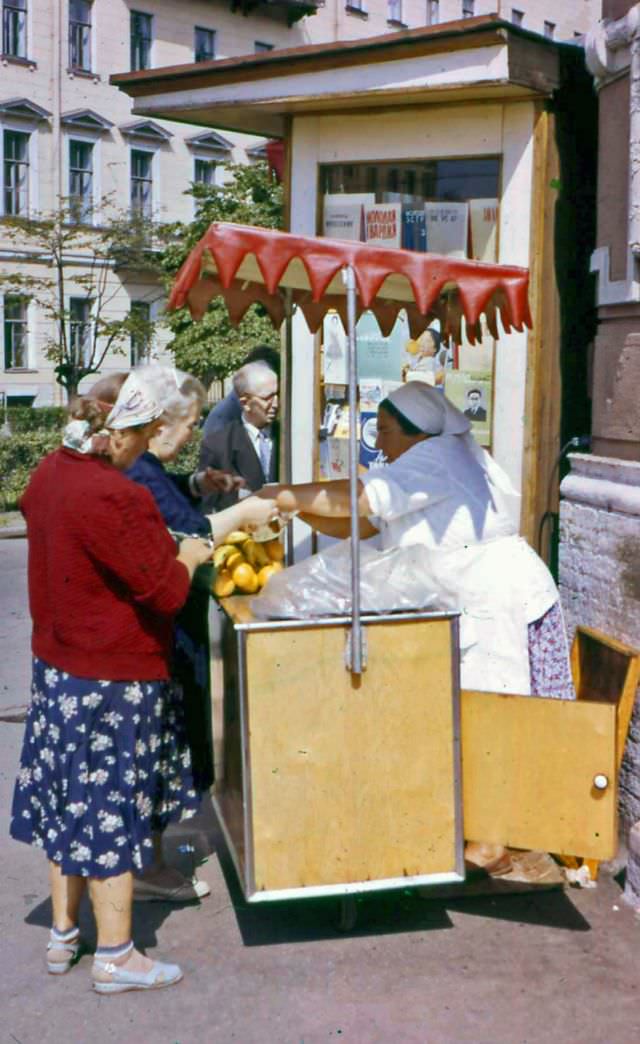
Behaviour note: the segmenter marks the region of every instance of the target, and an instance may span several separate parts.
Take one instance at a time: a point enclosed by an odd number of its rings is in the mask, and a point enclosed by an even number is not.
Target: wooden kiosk
[[[580,635],[573,655],[578,701],[460,691],[457,614],[421,611],[375,615],[361,614],[357,504],[358,446],[355,425],[350,430],[351,533],[351,614],[343,617],[257,621],[245,597],[224,600],[224,765],[214,801],[248,901],[339,894],[464,880],[463,838],[545,850],[596,860],[613,857],[617,842],[617,773],[639,672],[634,652],[596,635]],[[169,307],[188,305],[196,319],[216,294],[224,297],[232,319],[239,320],[252,302],[261,301],[276,325],[288,322],[285,384],[291,372],[291,315],[300,307],[311,330],[317,329],[328,306],[340,312],[348,332],[350,417],[358,413],[355,326],[357,314],[370,308],[384,330],[403,307],[416,336],[436,315],[445,330],[454,328],[464,314],[471,339],[482,315],[494,327],[499,313],[503,328],[529,326],[526,270],[232,225],[213,224],[182,267],[175,283]],[[285,388],[285,433],[291,388]]]

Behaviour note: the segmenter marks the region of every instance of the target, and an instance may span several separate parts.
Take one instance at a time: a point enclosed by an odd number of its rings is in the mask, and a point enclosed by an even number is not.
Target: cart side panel
[[[247,693],[251,771],[254,890],[258,891],[332,885],[456,871],[456,764],[452,704],[456,680],[452,675],[452,623],[448,620],[404,622],[392,621],[367,626],[368,667],[359,680],[344,670],[345,629],[338,627],[249,634],[247,642]]]
[[[612,704],[504,695],[462,690],[462,764],[465,837],[469,840],[501,843],[518,848],[543,850],[597,859],[613,858],[617,845],[616,706]],[[607,776],[608,784],[604,790],[597,790],[592,783],[597,775]]]

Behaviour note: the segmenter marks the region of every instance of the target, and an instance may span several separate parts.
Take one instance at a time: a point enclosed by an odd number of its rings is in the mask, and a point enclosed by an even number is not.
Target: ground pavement
[[[162,904],[139,905],[135,912],[135,937],[148,953],[180,962],[186,975],[179,986],[154,993],[99,997],[89,989],[90,956],[64,977],[48,977],[44,971],[44,952],[50,916],[43,854],[8,839],[9,806],[23,725],[0,721],[0,1044],[130,1044],[339,1044],[627,1044],[640,1038],[640,997],[637,954],[640,943],[640,921],[622,902],[619,883],[607,876],[595,890],[452,901],[423,901],[408,893],[391,893],[359,902],[357,928],[348,935],[336,931],[336,904],[332,900],[253,907],[243,902],[210,811],[174,833],[168,847],[172,861],[185,860],[176,847],[189,836],[201,856],[210,855],[200,870],[213,892],[202,904],[177,908]],[[28,622],[26,612],[25,541],[0,539],[0,690],[4,709],[23,706],[28,682]],[[85,909],[81,925],[89,943],[95,940],[89,912]]]

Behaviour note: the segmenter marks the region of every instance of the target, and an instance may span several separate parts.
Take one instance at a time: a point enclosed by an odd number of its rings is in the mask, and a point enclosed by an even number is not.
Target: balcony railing
[[[231,0],[231,10],[236,13],[247,15],[257,10],[262,14],[267,14],[277,18],[284,18],[289,26],[293,24],[304,16],[316,14],[320,3],[316,0]]]

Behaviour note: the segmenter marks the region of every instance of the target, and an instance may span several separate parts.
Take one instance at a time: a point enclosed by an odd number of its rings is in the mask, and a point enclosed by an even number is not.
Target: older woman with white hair
[[[469,420],[439,391],[419,381],[395,389],[379,406],[377,444],[389,463],[372,468],[359,479],[360,536],[378,536],[382,548],[420,544],[430,551],[425,585],[438,593],[442,605],[460,609],[461,679],[463,688],[566,699],[574,698],[565,632],[557,588],[546,566],[518,533],[516,521],[519,498],[504,472],[471,436]],[[268,485],[260,495],[274,497],[282,512],[300,511],[300,517],[317,530],[339,538],[349,536],[349,489],[346,480],[290,486]],[[498,866],[504,855],[499,849],[480,862]]]
[[[167,987],[182,979],[179,966],[149,959],[135,949],[131,936],[133,875],[153,862],[152,834],[172,819],[194,814],[198,804],[173,687],[168,682],[174,616],[185,602],[195,568],[211,559],[213,542],[191,537],[176,547],[150,494],[122,474],[149,445],[163,411],[147,384],[133,373],[123,382],[114,405],[96,396],[83,396],[73,404],[61,448],[45,457],[32,474],[20,506],[27,522],[29,598],[32,619],[33,684],[9,830],[15,839],[42,848],[48,858],[53,920],[47,951],[47,971],[61,975],[71,968],[81,952],[77,914],[87,883],[99,935],[92,971],[94,989],[102,994]],[[272,516],[275,504],[254,502],[248,515],[260,524]],[[237,515],[229,515],[229,529],[237,526]]]

